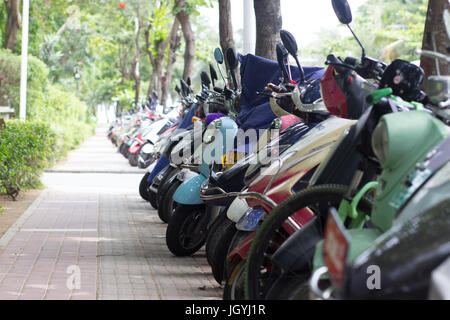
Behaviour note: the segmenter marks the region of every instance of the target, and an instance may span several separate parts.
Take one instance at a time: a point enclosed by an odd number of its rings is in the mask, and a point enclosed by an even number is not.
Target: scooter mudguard
[[[173,196],[173,200],[181,204],[190,205],[194,205],[201,204],[204,202],[200,198],[199,194],[202,183],[208,178],[202,174],[197,174],[189,180],[183,182],[178,188]]]
[[[157,163],[157,161],[155,161],[148,167],[147,172],[152,172],[155,167]]]
[[[159,160],[157,162],[154,168],[148,178],[148,182],[151,184],[153,180],[158,174],[160,172],[170,164],[170,160],[166,157],[165,156],[161,156]]]
[[[241,231],[256,231],[258,228],[260,219],[265,215],[265,211],[261,208],[251,208],[246,211],[246,212],[236,224],[236,229],[240,230]]]
[[[229,207],[227,211],[227,218],[236,223],[241,219],[244,214],[248,211],[249,207],[247,204],[246,200],[239,198],[235,198]]]
[[[241,242],[231,251],[227,257],[228,260],[231,261],[236,257],[240,257],[242,259],[246,259],[247,255],[249,251],[253,240],[255,236],[256,232],[252,232],[248,237]]]

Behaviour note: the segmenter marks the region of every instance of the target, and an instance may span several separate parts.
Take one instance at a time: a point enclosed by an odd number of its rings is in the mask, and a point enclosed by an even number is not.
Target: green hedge
[[[27,107],[27,119],[31,120],[35,120],[49,124],[51,128],[56,134],[56,142],[55,151],[58,156],[63,156],[71,149],[76,147],[89,136],[93,134],[95,126],[91,118],[91,113],[89,108],[86,103],[82,101],[73,93],[58,85],[53,84],[48,80],[49,70],[46,64],[37,58],[29,55],[28,66]],[[0,75],[3,79],[0,88],[0,105],[8,105],[8,102],[16,111],[16,116],[18,115],[20,101],[19,97],[20,89],[20,66],[21,60],[20,56],[13,54],[10,50],[0,49]]]
[[[0,193],[6,193],[15,198],[21,189],[32,188],[40,184],[39,177],[45,167],[64,156],[68,151],[76,147],[95,132],[95,124],[91,117],[91,113],[87,104],[79,99],[75,93],[69,91],[61,86],[53,84],[48,80],[49,70],[47,66],[37,58],[29,56],[27,98],[27,122],[9,121],[6,128],[0,132]],[[0,49],[0,75],[3,79],[0,88],[0,105],[11,105],[16,111],[16,117],[19,109],[20,75],[20,57],[5,49]]]
[[[22,122],[15,120],[11,120],[6,123],[6,128],[0,130],[0,192],[9,194],[14,200],[21,189],[34,188],[40,186],[40,176],[44,169],[50,165],[53,160],[55,136],[49,125],[34,121],[28,121]]]

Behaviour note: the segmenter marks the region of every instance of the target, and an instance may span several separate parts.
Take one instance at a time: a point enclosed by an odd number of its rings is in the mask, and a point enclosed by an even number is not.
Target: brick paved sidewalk
[[[138,193],[138,184],[144,174],[129,166],[127,160],[121,156],[106,138],[103,130],[98,130],[97,135],[90,139],[78,150],[70,154],[68,161],[61,167],[44,174],[43,181],[47,188],[0,240],[0,299],[220,299],[221,289],[213,279],[203,251],[192,257],[183,258],[173,257],[165,245],[165,225],[159,219],[155,210],[150,210],[150,205],[141,199]],[[106,167],[109,173],[103,173]]]

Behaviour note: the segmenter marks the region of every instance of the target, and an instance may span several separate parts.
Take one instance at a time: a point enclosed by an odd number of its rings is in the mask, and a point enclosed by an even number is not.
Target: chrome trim
[[[187,169],[197,173],[200,173],[200,170],[198,166],[194,165],[185,164],[181,164],[180,167],[182,169]]]
[[[322,276],[328,273],[328,267],[324,266],[315,271],[310,279],[309,285],[312,292],[319,299],[326,300],[330,300],[332,294],[334,290],[331,286],[325,290],[324,291],[319,288],[319,283]]]
[[[247,198],[251,198],[259,200],[267,204],[272,210],[278,205],[273,200],[263,194],[255,192],[230,192],[228,193],[221,188],[217,187],[206,188],[202,185],[200,189],[200,193],[199,195],[202,200],[206,201],[211,200],[222,199],[230,197],[237,197],[245,199]],[[203,194],[207,191],[217,191],[221,193],[216,195],[207,195]]]

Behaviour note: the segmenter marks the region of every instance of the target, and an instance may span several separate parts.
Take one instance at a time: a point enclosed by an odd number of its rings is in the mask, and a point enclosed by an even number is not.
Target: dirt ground
[[[8,196],[0,193],[0,206],[3,208],[4,212],[0,214],[0,238],[8,230],[10,226],[14,224],[16,220],[20,217],[45,188],[44,186],[42,189],[38,189],[23,191],[21,190],[15,202]],[[56,163],[52,168],[58,168],[64,165],[67,162],[68,158],[67,156]]]
[[[39,195],[43,190],[39,189],[34,189],[36,190],[21,191],[18,196],[16,201],[13,201],[9,196],[0,194],[0,206],[4,208],[4,212],[0,214],[0,237],[10,228],[21,215],[32,203]]]

